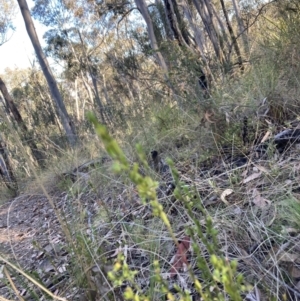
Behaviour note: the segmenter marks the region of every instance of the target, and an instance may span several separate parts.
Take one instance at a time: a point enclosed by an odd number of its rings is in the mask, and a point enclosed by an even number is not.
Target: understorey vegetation
[[[0,0],[0,48],[9,45],[16,14],[20,13],[26,25],[28,35],[34,47],[36,58],[31,68],[19,69],[7,68],[0,73],[0,177],[0,300],[150,300],[205,300],[249,300],[300,300],[300,159],[299,155],[300,133],[300,6],[297,0],[250,1],[222,0],[90,1],[16,1]],[[33,24],[44,24],[43,48],[34,28]]]

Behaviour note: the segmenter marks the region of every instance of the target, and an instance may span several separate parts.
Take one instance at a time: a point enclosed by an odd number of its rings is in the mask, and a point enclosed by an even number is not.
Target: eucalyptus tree
[[[9,36],[10,32],[14,29],[13,24],[13,19],[15,15],[16,10],[16,6],[14,2],[15,1],[7,0],[0,0],[0,46],[4,43],[9,40]]]
[[[0,135],[0,174],[4,182],[4,185],[15,195],[17,194],[18,190],[18,185],[17,180],[14,173],[8,151],[7,152],[7,147],[2,137],[1,132]]]
[[[132,108],[135,99],[141,100],[140,85],[141,79],[138,74],[144,72],[138,62],[143,54],[138,47],[134,35],[139,35],[139,23],[130,21],[128,16],[133,12],[136,21],[136,7],[126,1],[107,1],[103,2],[83,1],[58,1],[54,0],[48,1],[41,0],[36,2],[33,12],[34,16],[46,25],[51,25],[52,29],[45,34],[47,45],[46,53],[63,63],[65,79],[70,80],[77,83],[77,87],[84,87],[88,99],[74,97],[75,103],[82,102],[78,105],[82,107],[88,102],[96,105],[93,109],[99,112],[102,122],[111,124],[115,122],[117,118],[111,118],[112,110],[120,112],[120,108],[125,109],[129,108],[127,99],[131,102]],[[153,68],[153,63],[149,56],[156,57],[156,52],[152,50],[147,36],[142,42],[144,49],[148,48],[148,56],[143,57],[148,61],[147,68]],[[128,105],[124,106],[124,97]],[[61,14],[55,14],[58,10]],[[159,81],[156,76],[155,81]]]
[[[107,44],[105,40],[116,27],[114,20],[114,14],[122,10],[122,6],[115,5],[107,3],[105,6],[102,2],[60,1],[53,0],[48,1],[41,0],[36,2],[33,12],[34,17],[41,21],[43,24],[53,27],[45,35],[47,43],[47,54],[59,61],[64,63],[64,74],[68,80],[73,80],[78,88],[78,83],[82,82],[87,92],[90,103],[94,103],[97,105],[93,109],[99,112],[102,123],[108,124],[112,121],[106,109],[102,94],[108,102],[107,92],[102,93],[101,80],[104,76],[102,68],[100,66],[104,56],[103,51]],[[77,93],[74,98],[77,107],[79,107]],[[77,116],[81,115],[77,112]],[[83,107],[85,102],[82,102]]]
[[[245,53],[248,54],[249,52],[249,44],[246,30],[243,19],[241,15],[240,9],[240,5],[237,0],[232,0],[234,10],[235,14],[235,17],[237,21],[239,31],[237,36],[241,35],[243,40],[244,48]]]
[[[206,32],[213,46],[217,59],[223,64],[225,60],[224,54],[220,44],[218,29],[216,28],[214,23],[213,20],[213,13],[211,8],[210,5],[207,6],[208,1],[200,0],[193,0],[193,3],[196,8],[198,13],[200,16],[204,26]]]
[[[203,31],[199,25],[196,21],[194,16],[193,9],[188,1],[184,0],[181,1],[183,2],[179,2],[179,3],[183,10],[184,16],[187,19],[189,26],[193,33],[193,37],[197,48],[201,55],[202,60],[206,63],[205,50],[205,45]]]
[[[126,86],[128,91],[135,89],[140,83],[149,85],[140,75],[144,71],[142,66],[149,65],[154,61],[162,69],[165,76],[164,84],[171,87],[168,77],[181,71],[179,67],[187,63],[192,69],[185,72],[189,73],[194,68],[200,79],[204,77],[201,68],[205,67],[205,73],[214,70],[230,70],[232,63],[231,48],[235,51],[238,62],[241,66],[243,53],[240,46],[240,26],[238,33],[228,8],[234,2],[224,0],[222,6],[220,0],[156,0],[151,3],[145,0],[130,1],[126,0],[89,1],[81,0],[36,0],[33,15],[46,25],[53,29],[46,34],[48,54],[63,62],[64,73],[69,81],[74,82],[74,90],[84,86],[87,101],[94,103],[98,108],[102,122],[110,122],[111,118],[107,108],[119,101],[118,93],[120,85]],[[74,100],[77,108],[82,107],[84,102],[75,92]],[[138,69],[133,72],[134,76],[129,75],[135,66],[124,62],[138,62]],[[147,68],[149,73],[156,74],[157,68]],[[130,94],[129,98],[133,100],[139,92]],[[153,82],[159,78],[152,76]],[[140,65],[141,60],[146,63]],[[118,72],[117,76],[112,69]],[[76,115],[80,116],[78,109]]]
[[[76,142],[76,135],[74,126],[70,118],[60,93],[55,79],[53,75],[46,57],[44,54],[37,35],[34,25],[26,0],[18,0],[18,2],[24,21],[27,31],[35,51],[42,70],[47,81],[53,99],[56,105],[57,110],[64,129],[69,142],[71,146],[74,146]]]
[[[166,15],[168,19],[168,21],[174,37],[178,42],[180,46],[186,46],[188,47],[191,43],[191,41],[187,30],[179,9],[178,3],[174,0],[164,0],[164,3],[167,14]]]
[[[24,143],[27,144],[30,148],[33,156],[36,160],[40,166],[44,166],[44,161],[45,157],[41,151],[40,152],[38,148],[28,129],[28,128],[21,115],[13,99],[9,93],[7,88],[4,82],[0,76],[0,90],[2,94],[5,101],[7,111],[12,115],[14,120],[17,124],[21,131],[21,137]]]
[[[15,102],[18,106],[20,113],[23,117],[24,123],[33,131],[35,136],[41,137],[39,144],[46,148],[43,137],[53,137],[58,132],[60,133],[60,137],[64,135],[64,131],[57,114],[56,115],[55,109],[47,83],[42,71],[34,67],[23,72],[20,79],[16,81],[13,79],[18,77],[20,70],[14,70],[10,72],[6,72],[5,75],[11,88],[11,94]]]
[[[164,58],[162,54],[159,49],[157,41],[154,30],[154,27],[145,0],[135,0],[137,7],[145,21],[147,28],[148,36],[150,40],[151,46],[153,50],[156,54],[158,62],[162,69],[166,72],[168,71],[168,68]]]
[[[243,67],[243,62],[241,53],[240,48],[238,44],[237,39],[234,33],[233,28],[231,24],[227,10],[225,6],[224,0],[220,0],[223,12],[226,22],[227,27],[230,34],[232,44],[236,53],[238,61],[239,66],[241,69],[242,71]]]

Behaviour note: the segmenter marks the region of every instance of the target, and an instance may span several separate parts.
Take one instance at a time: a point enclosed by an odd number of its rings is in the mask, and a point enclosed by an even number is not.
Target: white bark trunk
[[[26,0],[17,0],[25,23],[26,29],[40,64],[42,70],[47,81],[51,94],[52,98],[56,104],[57,110],[59,115],[65,131],[69,142],[71,146],[74,146],[76,142],[75,130],[72,124],[66,109],[55,79],[52,73],[49,65],[47,59],[44,54],[37,35]]]
[[[204,40],[201,32],[199,26],[197,26],[193,20],[191,12],[185,0],[183,2],[179,3],[182,7],[184,12],[185,17],[187,18],[188,22],[194,33],[194,37],[196,42],[197,47],[200,53],[203,60],[206,61],[206,59],[204,53],[204,44],[203,42]]]
[[[201,18],[208,35],[212,44],[216,55],[220,62],[222,63],[224,62],[224,58],[221,50],[218,38],[216,34],[215,29],[213,25],[213,22],[208,13],[207,8],[203,0],[193,0],[193,2]]]
[[[76,78],[74,83],[75,93],[75,100],[76,108],[77,120],[80,121],[79,103],[78,98],[78,79]]]
[[[147,27],[148,34],[150,41],[152,49],[156,52],[156,57],[157,55],[158,62],[162,69],[166,72],[168,72],[168,69],[164,59],[160,51],[159,50],[158,44],[155,36],[153,24],[149,13],[148,10],[145,0],[135,0],[135,2],[146,23]]]

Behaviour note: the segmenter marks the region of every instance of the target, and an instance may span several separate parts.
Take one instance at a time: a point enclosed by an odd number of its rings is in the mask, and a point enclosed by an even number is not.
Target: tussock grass
[[[26,178],[21,182],[23,187],[21,192],[28,193],[40,193],[41,191],[40,182],[45,187],[48,192],[58,190],[62,191],[67,190],[70,183],[62,175],[65,173],[70,173],[74,168],[101,156],[101,148],[103,156],[105,153],[102,143],[93,136],[89,136],[88,138],[84,138],[79,145],[72,150],[65,150],[54,144],[49,149],[49,156],[46,169],[37,171],[39,176],[38,183],[34,177]],[[88,142],[92,139],[93,143]]]

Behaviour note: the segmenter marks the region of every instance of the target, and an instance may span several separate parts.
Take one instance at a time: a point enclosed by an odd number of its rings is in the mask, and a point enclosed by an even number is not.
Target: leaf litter
[[[201,241],[193,242],[185,233],[186,225],[190,224],[189,218],[182,204],[174,199],[172,195],[165,193],[166,181],[161,181],[157,194],[166,211],[179,240],[178,245],[174,244],[164,226],[153,216],[149,207],[142,204],[133,187],[121,185],[122,181],[118,179],[111,188],[100,187],[97,191],[89,191],[73,196],[65,192],[51,194],[57,207],[64,214],[65,220],[69,225],[77,225],[77,229],[71,230],[72,238],[79,231],[85,229],[85,236],[101,249],[101,255],[95,259],[96,266],[91,267],[94,274],[93,281],[100,286],[103,292],[121,294],[123,289],[114,289],[107,281],[107,272],[112,269],[113,263],[118,254],[126,254],[125,260],[130,268],[138,271],[136,282],[145,292],[150,284],[151,253],[155,250],[163,259],[162,272],[169,280],[171,289],[175,283],[192,292],[193,284],[189,276],[188,268],[201,280],[201,271],[197,268],[195,259],[190,251],[191,244],[196,243],[205,249]],[[215,228],[219,230],[219,239],[220,249],[231,258],[239,260],[239,271],[243,273],[246,281],[255,284],[265,274],[264,281],[266,287],[274,284],[277,278],[281,290],[297,291],[298,287],[300,243],[299,229],[293,224],[286,228],[295,229],[291,232],[285,231],[290,240],[290,244],[279,257],[272,253],[275,248],[280,248],[280,238],[271,240],[266,232],[280,217],[277,211],[277,199],[281,189],[273,183],[278,180],[271,177],[273,162],[257,159],[257,161],[237,168],[227,164],[225,171],[223,163],[214,163],[209,169],[195,168],[185,169],[180,172],[180,178],[192,191],[195,189],[206,209],[212,214]],[[1,206],[0,225],[0,251],[13,261],[18,263],[25,271],[36,272],[40,275],[42,282],[53,292],[70,300],[78,300],[87,293],[84,289],[74,283],[70,273],[74,268],[71,254],[56,217],[46,198],[41,195],[23,195]],[[273,258],[273,265],[290,264],[289,275],[296,285],[287,284],[275,275],[266,274],[270,269],[270,260],[266,261],[266,257]],[[281,165],[281,170],[294,170],[293,179],[288,172],[280,174],[286,178],[281,183],[290,189],[300,176],[293,168],[294,162],[290,160]],[[8,297],[12,292],[6,285],[0,284],[0,295]],[[17,287],[22,296],[28,298],[29,291],[18,282]],[[231,178],[238,172],[243,179],[232,186]],[[195,207],[193,214],[203,220],[201,213]],[[109,261],[104,267],[100,262],[106,257]],[[100,295],[95,294],[94,300],[102,300]],[[249,164],[254,172],[248,176]],[[257,289],[252,298],[259,295]],[[298,157],[293,152],[288,155]],[[265,294],[261,288],[259,294]],[[36,295],[41,293],[36,289]]]

